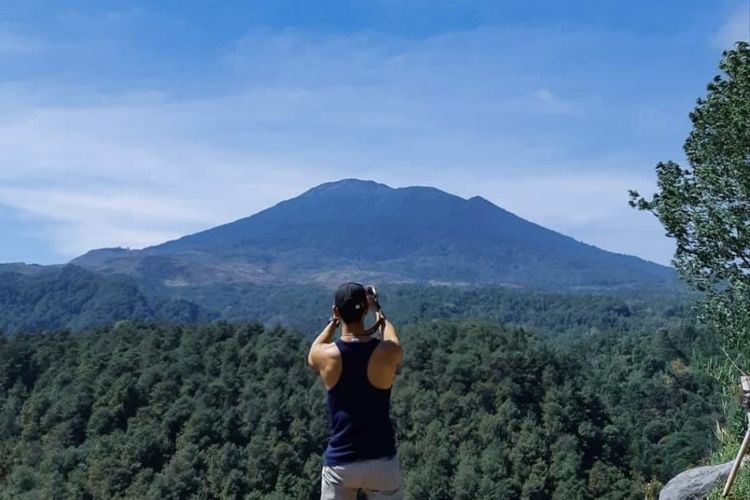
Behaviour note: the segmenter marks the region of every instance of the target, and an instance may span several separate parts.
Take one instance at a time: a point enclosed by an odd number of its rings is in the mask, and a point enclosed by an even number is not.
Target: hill
[[[133,278],[125,275],[103,275],[72,265],[42,267],[12,267],[13,272],[0,268],[0,330],[9,333],[64,329],[77,330],[128,319],[198,322],[209,321],[219,316],[191,302],[184,300],[148,296]]]
[[[152,320],[188,323],[199,323],[219,319],[234,321],[257,321],[267,325],[281,324],[309,335],[314,334],[328,315],[333,293],[326,286],[287,284],[265,285],[244,283],[173,287],[148,287],[138,283],[133,277],[121,274],[103,274],[69,264],[61,267],[35,268],[30,273],[4,272],[0,269],[0,330],[10,333],[63,329],[79,330],[122,320]],[[691,317],[690,305],[694,297],[688,294],[665,294],[660,291],[624,291],[606,294],[549,292],[492,285],[463,287],[407,284],[386,284],[379,288],[390,317],[400,324],[421,322],[439,318],[483,318],[526,327],[561,342],[598,334],[619,335],[680,325]]]
[[[300,195],[249,217],[141,250],[115,248],[94,250],[73,260],[74,264],[105,273],[125,273],[150,286],[170,288],[211,284],[250,283],[258,284],[317,283],[329,285],[351,278],[382,283],[493,284],[554,290],[590,290],[677,286],[673,270],[635,257],[608,252],[527,221],[479,197],[466,199],[429,187],[392,188],[375,182],[350,179],[320,185]]]

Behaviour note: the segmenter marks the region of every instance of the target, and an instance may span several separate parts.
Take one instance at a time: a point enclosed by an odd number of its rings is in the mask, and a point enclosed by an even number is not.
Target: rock
[[[669,481],[661,491],[659,496],[659,500],[702,500],[717,486],[723,486],[731,470],[734,461],[723,464],[712,466],[707,466],[691,469],[681,473]]]

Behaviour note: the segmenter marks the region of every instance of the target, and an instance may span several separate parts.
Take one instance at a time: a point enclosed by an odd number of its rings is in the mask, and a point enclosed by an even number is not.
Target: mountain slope
[[[409,282],[497,284],[554,289],[658,286],[675,284],[672,269],[633,257],[607,252],[529,222],[479,197],[464,199],[430,187],[391,188],[374,182],[349,179],[322,185],[252,216],[142,250],[107,249],[92,251],[74,260],[75,264],[101,271],[131,273],[150,285],[183,286],[217,283],[299,283],[310,282],[331,283],[350,278],[375,280],[379,282]]]

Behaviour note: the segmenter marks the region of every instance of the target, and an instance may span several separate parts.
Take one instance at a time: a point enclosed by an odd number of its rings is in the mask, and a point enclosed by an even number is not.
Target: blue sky
[[[0,11],[0,262],[62,263],[90,249],[107,246],[143,247],[248,215],[323,182],[350,177],[373,179],[393,186],[430,185],[464,196],[481,195],[518,215],[600,247],[668,263],[673,247],[654,218],[627,207],[628,188],[651,192],[655,185],[654,165],[660,160],[682,160],[681,145],[690,127],[687,115],[716,71],[722,48],[748,36],[747,1],[429,1],[425,0],[196,2],[187,1],[135,2],[3,0]]]

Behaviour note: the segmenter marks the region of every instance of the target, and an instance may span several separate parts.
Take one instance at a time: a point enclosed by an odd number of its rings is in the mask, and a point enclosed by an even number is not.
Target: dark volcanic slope
[[[148,282],[175,286],[227,282],[335,282],[346,277],[396,282],[490,283],[550,288],[603,288],[675,284],[672,269],[636,258],[604,251],[524,220],[480,197],[465,199],[428,187],[391,188],[371,181],[344,180],[322,185],[252,216],[143,250],[106,249],[93,251],[76,259],[74,263],[95,269],[133,274]]]

